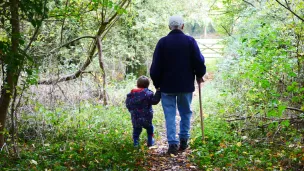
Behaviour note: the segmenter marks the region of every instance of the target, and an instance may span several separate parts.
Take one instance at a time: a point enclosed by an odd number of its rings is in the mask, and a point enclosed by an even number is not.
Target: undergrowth
[[[63,109],[59,108],[54,111],[49,111],[40,106],[36,108],[39,111],[35,117],[35,123],[31,124],[24,124],[19,135],[21,142],[19,142],[21,150],[20,159],[16,160],[9,155],[10,149],[1,151],[0,166],[1,170],[92,170],[134,170],[135,168],[140,170],[140,166],[145,162],[146,148],[144,145],[139,149],[134,149],[132,139],[132,127],[129,114],[124,106],[118,106],[104,107],[100,105],[91,106],[91,104],[86,107],[82,108],[80,112],[67,109]],[[33,124],[39,126],[41,130],[37,130],[33,131]]]
[[[204,124],[205,128],[205,142],[202,141],[201,129],[199,116],[197,113],[194,118],[191,143],[192,154],[188,157],[194,162],[203,170],[302,170],[304,167],[304,149],[301,141],[303,137],[303,133],[291,125],[284,125],[278,124],[275,126],[269,126],[264,128],[254,127],[248,130],[241,129],[246,127],[245,123],[241,121],[237,122],[228,122],[229,118],[225,118],[223,114],[228,112],[233,106],[229,106],[229,102],[232,98],[226,98],[226,96],[222,96],[217,87],[215,82],[211,83],[207,83],[203,89],[203,105],[205,120]],[[198,99],[194,99],[194,111],[199,111]],[[221,104],[226,102],[226,107]]]

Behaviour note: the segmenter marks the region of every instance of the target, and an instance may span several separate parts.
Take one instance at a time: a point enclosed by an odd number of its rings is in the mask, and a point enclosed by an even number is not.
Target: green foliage
[[[43,170],[47,169],[56,170],[68,170],[73,169],[80,170],[84,169],[95,170],[132,170],[139,167],[144,161],[146,153],[146,149],[144,146],[140,149],[134,149],[132,139],[132,127],[129,113],[124,106],[120,106],[105,107],[98,105],[85,104],[80,110],[57,108],[53,111],[47,110],[42,105],[36,104],[34,109],[37,116],[29,116],[23,119],[19,137],[25,142],[22,142],[21,160],[13,160],[8,154],[3,151],[1,155],[0,164],[1,168],[5,170],[10,169],[24,169],[28,170],[33,169]],[[39,125],[39,129],[34,127]]]
[[[30,0],[23,0],[25,1],[20,1],[20,9],[22,13],[26,19],[28,21],[34,26],[32,27],[41,26],[42,22],[43,19],[48,17],[48,14],[47,1],[39,0],[40,1]]]
[[[15,160],[8,152],[12,152],[11,136],[7,138],[8,146],[1,152],[0,167],[4,170],[47,170],[130,170],[139,169],[145,162],[147,153],[145,147],[135,150],[132,146],[131,132],[132,128],[129,114],[123,104],[126,93],[135,86],[135,76],[146,74],[152,58],[154,48],[160,37],[165,36],[168,32],[167,20],[170,15],[179,14],[184,16],[187,29],[194,31],[193,27],[205,27],[208,22],[207,8],[216,9],[214,24],[216,31],[230,35],[225,40],[226,46],[224,56],[228,58],[216,67],[217,60],[207,61],[208,71],[217,73],[214,83],[204,85],[203,94],[203,105],[206,117],[205,124],[206,143],[201,142],[200,124],[195,120],[191,143],[192,153],[190,157],[201,169],[228,170],[260,169],[277,170],[299,170],[303,168],[303,129],[300,124],[303,123],[303,112],[298,112],[304,109],[304,74],[303,23],[287,10],[274,1],[249,2],[238,0],[225,0],[205,5],[199,0],[178,2],[172,0],[158,1],[135,0],[127,11],[118,7],[118,1],[102,0],[85,1],[77,0],[36,1],[27,0],[20,3],[22,34],[18,36],[20,47],[18,55],[10,53],[11,46],[9,20],[1,21],[0,48],[0,57],[4,70],[15,69],[19,71],[23,79],[16,88],[18,94],[28,87],[37,83],[38,76],[57,76],[75,71],[86,58],[88,50],[93,47],[90,40],[83,40],[69,44],[57,51],[49,52],[65,43],[82,35],[95,35],[101,21],[113,12],[127,14],[121,17],[102,42],[106,71],[109,75],[107,89],[111,105],[105,107],[96,103],[93,98],[89,100],[79,100],[79,104],[68,104],[58,99],[51,97],[52,104],[21,100],[24,113],[20,114],[18,141],[21,145],[21,160]],[[161,109],[157,106],[154,121],[156,127],[164,123]],[[294,11],[300,14],[304,4],[301,0],[295,0],[291,6]],[[88,70],[96,71],[100,66],[95,62]],[[92,74],[95,79],[100,79],[97,74]],[[196,102],[194,112],[199,110]],[[7,7],[3,13],[9,15]],[[107,13],[102,13],[103,9],[108,9]],[[297,112],[293,111],[291,107],[297,108]],[[8,129],[4,133],[10,136]],[[93,82],[86,77],[85,81]]]
[[[249,136],[235,129],[235,126],[215,117],[208,117],[205,121],[205,137],[206,141],[202,143],[201,136],[200,123],[196,122],[195,127],[193,131],[194,137],[191,141],[192,154],[190,157],[201,169],[206,170],[233,170],[256,169],[271,169],[269,170],[278,169],[288,170],[291,169],[300,169],[303,158],[303,153],[301,148],[295,148],[297,142],[294,138],[301,135],[294,129],[286,129],[282,132],[281,141],[283,141],[283,134],[285,137],[283,143],[275,142],[268,143],[258,139],[252,139],[252,135]],[[284,121],[281,125],[289,126],[289,121]],[[258,132],[252,131],[258,134]]]
[[[201,143],[200,126],[197,122],[194,130],[195,138],[191,145],[194,150],[193,159],[202,169],[231,170],[254,170],[258,169],[281,170],[299,170],[303,169],[303,135],[303,124],[302,111],[304,96],[302,89],[304,81],[303,58],[303,32],[298,32],[304,28],[304,24],[275,1],[264,1],[260,3],[244,4],[246,1],[222,1],[217,10],[222,10],[228,12],[216,20],[216,28],[219,32],[228,33],[229,36],[225,39],[226,45],[224,56],[228,57],[218,66],[217,75],[213,83],[205,85],[203,92],[203,103],[207,118],[205,123],[206,137],[206,143]],[[301,1],[294,1],[292,9],[299,13],[299,8],[303,5]]]
[[[117,23],[117,26],[109,32],[107,37],[104,41],[104,52],[106,63],[109,64],[108,72],[123,72],[127,74],[133,74],[137,76],[148,74],[148,69],[151,63],[154,50],[157,43],[160,38],[167,35],[170,31],[168,27],[168,18],[172,15],[183,15],[185,22],[185,33],[189,33],[195,36],[203,31],[202,27],[207,17],[205,11],[203,10],[206,4],[198,0],[192,1],[191,4],[186,1],[181,1],[177,3],[173,0],[167,0],[160,2],[149,0],[135,0],[127,14],[120,19]],[[192,25],[197,27],[196,33],[192,32]]]
[[[242,110],[248,111],[248,107],[251,108],[249,112],[262,115],[274,117],[282,117],[287,106],[293,106],[301,108],[303,99],[303,94],[301,90],[301,85],[303,85],[303,68],[302,59],[300,55],[303,50],[301,47],[303,39],[296,35],[302,34],[295,30],[303,28],[303,23],[298,23],[281,13],[273,14],[273,11],[279,10],[277,8],[271,9],[264,9],[261,7],[254,10],[249,13],[246,11],[240,13],[245,16],[238,24],[234,25],[236,31],[233,35],[226,39],[227,43],[226,54],[228,58],[223,65],[219,66],[222,77],[225,81],[222,91],[228,92],[228,98],[233,95],[236,91],[242,96],[242,100],[246,105],[242,106]],[[280,17],[284,17],[288,18],[284,22],[275,20]],[[289,30],[290,25],[296,26],[295,29]],[[270,3],[265,5],[270,5],[273,3],[269,2]],[[233,111],[237,113],[240,111]]]

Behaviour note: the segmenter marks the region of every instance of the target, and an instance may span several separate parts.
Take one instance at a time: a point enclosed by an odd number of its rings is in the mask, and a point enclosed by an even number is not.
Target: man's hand
[[[198,84],[203,83],[201,82],[205,82],[204,81],[203,77],[198,78],[198,76],[196,79]]]

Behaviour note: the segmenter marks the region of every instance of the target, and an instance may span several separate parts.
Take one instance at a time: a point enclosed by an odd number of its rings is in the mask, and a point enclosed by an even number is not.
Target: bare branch
[[[125,8],[126,9],[129,5],[131,1],[132,0],[125,0],[123,1],[122,1],[120,5],[119,4],[120,8]],[[114,12],[116,13],[108,20],[109,23],[115,19],[118,14],[118,12]]]
[[[32,43],[33,43],[37,36],[40,28],[41,27],[41,23],[39,26],[37,26],[33,35],[30,40],[29,44],[27,46],[24,50],[25,53],[30,47]]]
[[[221,26],[230,37],[231,35],[231,34],[227,29],[227,28],[222,25]]]
[[[94,55],[90,55],[86,60],[84,64],[83,64],[79,70],[72,74],[68,75],[55,79],[42,80],[38,81],[38,84],[44,84],[49,85],[54,84],[60,82],[72,80],[78,77],[84,73],[85,73],[85,69],[89,66],[92,61],[92,59]]]
[[[100,36],[102,40],[110,30],[110,28],[114,27],[113,26],[119,18],[120,17],[116,17],[114,21],[113,19],[113,22],[110,24],[109,25],[106,29],[106,31],[101,34],[103,35]]]
[[[211,10],[213,7],[217,2],[217,0],[213,0],[215,1],[211,4],[213,5],[210,5],[208,12],[209,14],[211,11]]]
[[[94,36],[90,36],[86,35],[88,36],[84,36],[76,38],[58,47],[51,50],[49,53],[51,53],[57,50],[70,44],[74,42],[85,38],[89,38],[96,39],[96,37]]]
[[[67,81],[75,79],[84,73],[85,69],[89,66],[93,59],[96,48],[96,46],[93,46],[91,49],[89,54],[85,62],[81,67],[81,68],[74,73],[69,75],[63,76],[59,78],[55,79],[50,79],[38,81],[38,84],[44,84],[48,85],[60,82]],[[68,45],[69,44],[76,41],[81,39],[84,38],[93,38],[96,45],[96,37],[92,36],[84,36],[75,39],[59,47],[54,49],[51,51],[49,52],[52,52],[58,49]],[[100,32],[102,33],[104,31],[102,31],[105,27],[105,25],[102,25],[100,28]]]
[[[97,38],[97,46],[98,50],[99,62],[100,67],[102,71],[103,83],[103,97],[104,105],[107,105],[106,90],[105,91],[106,83],[106,77],[104,65],[102,57],[102,49],[101,38]]]
[[[83,74],[85,70],[90,64],[91,63],[95,53],[96,49],[96,45],[98,42],[98,40],[99,36],[101,40],[103,39],[107,32],[114,24],[117,21],[118,15],[117,11],[110,19],[103,23],[101,25],[99,28],[95,37],[91,36],[85,36],[78,38],[75,39],[61,46],[50,51],[50,53],[65,46],[66,46],[71,43],[81,39],[84,38],[92,38],[94,39],[87,58],[85,62],[81,67],[81,68],[74,73],[69,75],[64,76],[56,79],[51,79],[38,81],[38,84],[47,84],[47,85],[65,81],[67,81],[75,79]],[[121,4],[121,8],[127,8],[131,1],[132,0],[123,0]]]
[[[250,5],[255,8],[255,6],[251,3],[245,0],[242,1]]]
[[[62,88],[57,84],[58,87],[61,92],[67,101],[69,101],[69,100],[65,94]]]
[[[63,41],[63,31],[66,19],[65,17],[62,22],[61,29],[60,43],[64,42]],[[66,9],[69,3],[69,0],[66,1],[65,9]]]
[[[293,11],[292,10],[287,3],[286,6],[283,4],[278,0],[275,1],[280,4],[282,6],[289,11],[299,19],[303,22],[304,22],[304,18],[301,17]]]
[[[40,21],[39,25],[37,26],[33,35],[30,40],[29,44],[27,46],[24,50],[25,54],[29,48],[30,48],[31,44],[35,41],[37,36],[38,36],[39,29],[41,28],[42,24],[41,25],[42,21],[44,21],[45,18],[44,17],[46,12],[45,8],[47,1],[45,0],[44,3],[44,7],[43,5],[44,12],[43,16]]]
[[[247,117],[243,117],[231,119],[227,119],[226,121],[228,122],[232,122],[245,120],[253,118],[257,119],[261,119],[266,120],[279,122],[287,120],[293,121],[294,120],[302,120],[304,119],[300,117],[292,118],[278,118],[280,119],[276,118],[262,117],[255,117],[249,116]]]
[[[286,109],[295,111],[299,112],[304,113],[304,111],[300,109],[292,107],[286,107]],[[277,108],[279,107],[274,107]]]

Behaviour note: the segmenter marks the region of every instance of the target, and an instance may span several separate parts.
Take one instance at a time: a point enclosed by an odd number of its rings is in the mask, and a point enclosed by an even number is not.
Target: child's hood
[[[144,90],[144,88],[135,88],[131,90],[131,94],[132,93],[140,92]]]

